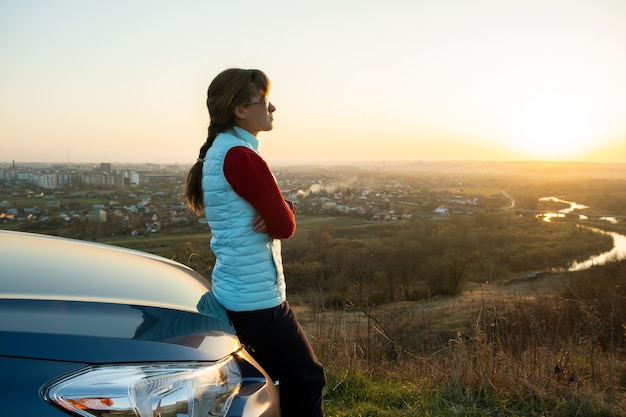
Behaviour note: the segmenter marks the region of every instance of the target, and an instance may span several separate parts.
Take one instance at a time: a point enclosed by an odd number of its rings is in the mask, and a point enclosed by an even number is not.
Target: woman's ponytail
[[[200,149],[199,155],[197,160],[188,173],[186,181],[185,196],[189,208],[198,215],[202,215],[204,211],[203,193],[201,184],[202,180],[202,174],[203,166],[207,152],[213,143],[217,135],[221,133],[221,129],[215,126],[215,123],[211,122],[208,131],[208,136],[206,141]]]

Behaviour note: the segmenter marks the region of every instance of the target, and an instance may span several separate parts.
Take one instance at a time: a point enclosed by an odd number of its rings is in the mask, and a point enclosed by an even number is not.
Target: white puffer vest
[[[243,129],[235,127],[233,131],[219,134],[207,152],[203,166],[202,186],[206,217],[212,233],[211,247],[216,257],[216,262],[212,274],[212,291],[215,297],[228,311],[251,311],[275,307],[285,300],[285,288],[281,252],[281,242],[264,233],[256,233],[253,229],[253,220],[258,214],[253,206],[235,192],[225,177],[223,168],[225,156],[230,149],[236,146],[245,146],[257,152],[258,146],[257,138]]]

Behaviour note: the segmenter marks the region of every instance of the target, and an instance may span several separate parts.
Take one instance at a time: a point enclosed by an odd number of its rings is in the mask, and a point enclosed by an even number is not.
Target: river
[[[568,271],[577,271],[587,269],[595,265],[600,265],[608,261],[615,259],[626,257],[626,236],[613,232],[608,232],[595,228],[590,227],[590,229],[598,233],[602,233],[610,235],[613,239],[614,245],[611,250],[592,257],[584,261],[579,262],[575,262],[569,267]],[[550,221],[550,218],[561,217],[576,210],[586,209],[590,207],[573,202],[563,200],[556,197],[543,197],[539,201],[551,201],[568,204],[567,208],[560,210],[556,213],[547,213],[543,214],[544,221]],[[616,219],[611,217],[607,217],[601,219],[611,223],[617,223]],[[586,217],[581,214],[580,219],[584,220]]]

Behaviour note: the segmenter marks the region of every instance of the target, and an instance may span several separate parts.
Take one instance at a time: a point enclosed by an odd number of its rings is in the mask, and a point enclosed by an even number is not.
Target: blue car
[[[271,417],[280,415],[277,389],[264,371],[241,345],[224,311],[213,298],[207,281],[188,267],[158,256],[107,245],[29,233],[0,231],[0,415],[4,417],[92,417],[206,417],[210,416]]]

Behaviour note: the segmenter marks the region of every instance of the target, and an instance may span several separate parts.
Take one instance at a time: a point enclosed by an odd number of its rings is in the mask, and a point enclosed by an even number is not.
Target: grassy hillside
[[[297,306],[297,313],[328,371],[327,410],[329,416],[621,416],[626,408],[626,367],[624,327],[626,323],[626,264],[622,262],[577,273],[546,274],[536,278],[491,284],[470,284],[457,296],[358,308],[350,307],[332,311],[308,306]]]

